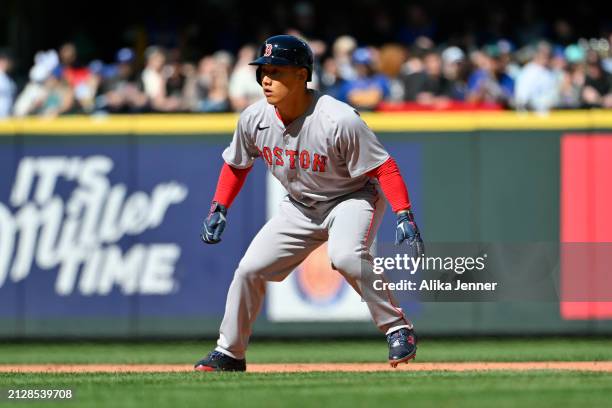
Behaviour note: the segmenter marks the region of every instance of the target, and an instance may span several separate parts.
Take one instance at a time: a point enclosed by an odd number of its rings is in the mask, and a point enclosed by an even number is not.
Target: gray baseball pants
[[[282,281],[292,271],[314,250],[326,241],[328,242],[328,254],[333,266],[367,303],[372,319],[379,329],[384,332],[393,327],[410,324],[400,309],[396,307],[391,293],[387,291],[374,291],[363,282],[373,276],[370,248],[386,208],[386,201],[376,189],[368,187],[329,203],[323,203],[315,208],[303,206],[286,196],[281,204],[279,213],[269,220],[256,235],[238,266],[228,292],[224,317],[220,329],[217,350],[238,359],[244,358],[253,326],[264,300],[267,281]]]

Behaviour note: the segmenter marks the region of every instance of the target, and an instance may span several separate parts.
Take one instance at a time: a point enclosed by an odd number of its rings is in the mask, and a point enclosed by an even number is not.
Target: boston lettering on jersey
[[[269,166],[289,166],[290,169],[296,169],[298,165],[303,169],[310,169],[314,172],[325,172],[326,170],[327,156],[316,153],[313,154],[309,151],[305,149],[300,151],[287,149],[283,149],[279,147],[275,147],[271,148],[266,146],[259,150],[261,155]]]

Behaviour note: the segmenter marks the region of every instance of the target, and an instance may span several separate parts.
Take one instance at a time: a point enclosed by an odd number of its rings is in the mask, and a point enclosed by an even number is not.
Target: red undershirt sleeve
[[[226,163],[224,163],[219,176],[218,182],[213,200],[223,205],[227,208],[229,208],[243,186],[249,172],[253,166],[243,169],[234,168]]]
[[[410,209],[411,205],[407,188],[401,175],[398,167],[394,159],[390,157],[388,160],[378,167],[366,173],[367,176],[378,179],[380,185],[394,212]]]

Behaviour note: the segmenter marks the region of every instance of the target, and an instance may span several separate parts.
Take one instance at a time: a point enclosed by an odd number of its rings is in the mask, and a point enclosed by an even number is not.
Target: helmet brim
[[[281,57],[269,56],[268,57],[262,56],[249,63],[249,65],[253,65],[257,66],[262,65],[283,65],[281,66],[295,65],[295,63],[287,59]]]

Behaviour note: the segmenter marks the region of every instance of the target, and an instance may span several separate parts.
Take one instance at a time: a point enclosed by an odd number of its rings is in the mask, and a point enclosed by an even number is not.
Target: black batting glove
[[[211,244],[215,244],[221,242],[221,235],[226,225],[226,218],[227,210],[225,206],[217,202],[213,202],[209,213],[202,225],[201,234],[201,238],[204,243]]]
[[[399,245],[406,240],[408,245],[411,249],[413,259],[414,258],[424,255],[424,244],[417,225],[414,219],[414,215],[409,209],[408,211],[404,211],[397,214],[397,221],[395,245]]]

